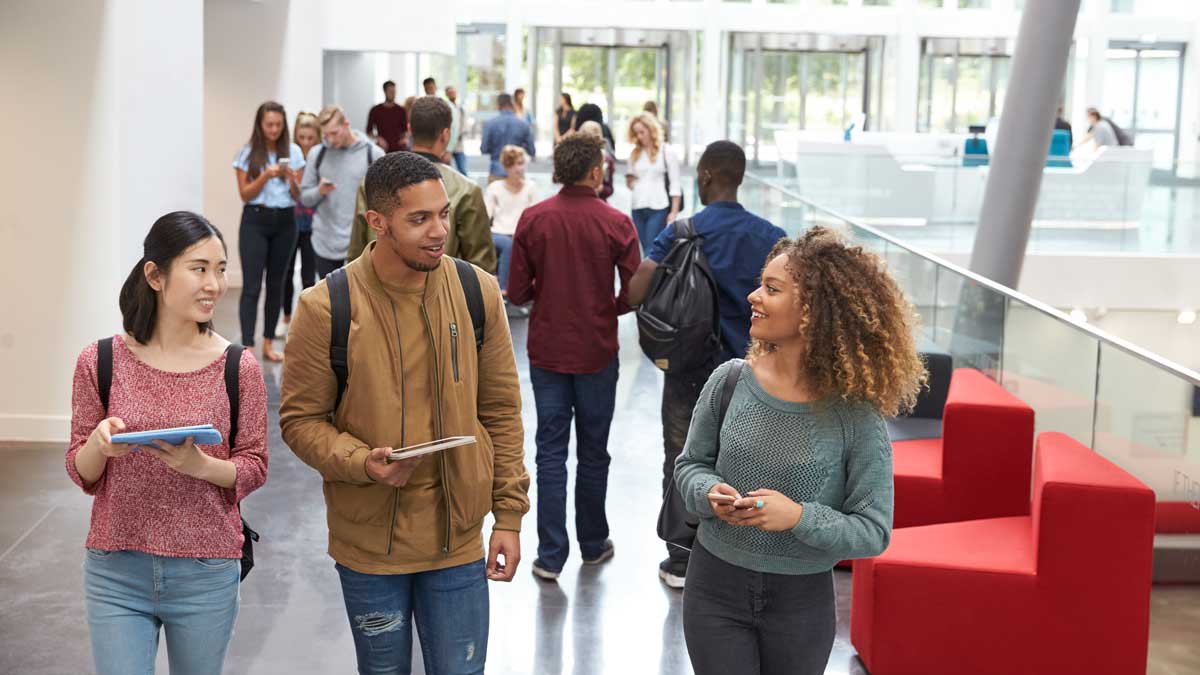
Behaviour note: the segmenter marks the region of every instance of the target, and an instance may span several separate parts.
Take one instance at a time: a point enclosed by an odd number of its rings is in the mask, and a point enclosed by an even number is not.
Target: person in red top
[[[266,391],[261,371],[251,349],[239,352],[238,429],[233,448],[229,447],[231,416],[224,381],[230,342],[212,330],[213,309],[226,290],[226,248],[221,234],[202,215],[174,211],[156,220],[144,242],[144,255],[131,272],[119,294],[125,332],[113,337],[106,361],[112,367],[106,407],[101,397],[99,343],[90,344],[79,356],[74,373],[70,440],[65,465],[71,479],[94,498],[84,566],[85,602],[96,671],[101,674],[153,673],[160,625],[165,629],[171,673],[220,673],[238,609],[243,533],[238,503],[265,483],[268,463]],[[223,435],[221,444],[198,447],[189,439],[177,447],[157,440],[155,445],[136,447],[112,442],[113,434],[211,423]]]
[[[370,109],[365,131],[370,136],[374,142],[386,152],[408,150],[408,146],[405,140],[408,129],[408,119],[405,107],[395,102],[396,88],[395,83],[389,80],[382,85],[385,96],[385,101],[374,106]]]
[[[584,564],[599,564],[614,555],[605,509],[609,462],[608,436],[614,410],[618,367],[617,316],[630,311],[628,285],[640,261],[637,234],[629,217],[604,203],[597,195],[604,177],[603,141],[582,133],[565,136],[554,150],[554,181],[564,186],[557,195],[524,210],[514,236],[508,284],[509,299],[517,305],[533,301],[527,344],[537,415],[536,436],[538,555],[532,566],[534,575],[550,581],[557,578],[568,556],[569,541],[566,529],[566,463],[573,416],[576,424],[578,466],[576,474],[576,534]],[[620,292],[614,297],[614,281],[619,272]]]

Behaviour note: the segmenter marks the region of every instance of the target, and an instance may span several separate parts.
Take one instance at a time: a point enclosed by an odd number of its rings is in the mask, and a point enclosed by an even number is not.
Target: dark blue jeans
[[[632,217],[644,254],[649,252],[655,240],[666,226],[666,219],[669,213],[669,208],[660,210],[652,209],[633,209]]]
[[[412,622],[415,615],[426,673],[430,675],[470,675],[483,673],[486,659],[489,628],[489,600],[486,576],[486,561],[482,559],[474,563],[440,570],[410,574],[382,575],[364,574],[336,564],[356,650],[359,674],[364,675],[407,675],[411,673],[412,639]]]
[[[592,558],[600,554],[609,535],[605,506],[610,458],[607,448],[608,437],[615,406],[618,362],[615,357],[605,369],[595,374],[562,374],[530,366],[537,415],[536,454],[538,557],[546,569],[560,572],[569,554],[569,540],[566,528],[567,462],[572,420],[575,424],[577,464],[575,491],[575,521],[577,538],[583,557]]]

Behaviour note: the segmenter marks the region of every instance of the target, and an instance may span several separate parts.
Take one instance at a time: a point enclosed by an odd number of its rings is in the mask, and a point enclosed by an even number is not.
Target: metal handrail
[[[866,232],[908,252],[971,280],[984,287],[1018,301],[1095,338],[1100,341],[1185,380],[1196,386],[1200,386],[1200,373],[1173,362],[1121,338],[1109,334],[1090,325],[1078,322],[1056,308],[927,252],[923,251],[871,226],[857,222],[830,209],[814,203],[807,198],[789,189],[770,182],[747,171],[746,178],[803,203],[813,210],[822,212],[855,228]]]

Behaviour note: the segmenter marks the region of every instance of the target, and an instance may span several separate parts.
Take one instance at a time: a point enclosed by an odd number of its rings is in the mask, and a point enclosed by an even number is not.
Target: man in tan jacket
[[[452,109],[447,101],[435,96],[424,96],[416,99],[411,106],[409,123],[412,136],[413,151],[434,163],[441,175],[451,203],[450,221],[445,250],[446,254],[472,263],[487,272],[495,274],[497,265],[497,257],[491,233],[491,222],[487,211],[483,192],[477,184],[444,162],[451,139]],[[363,187],[360,184],[347,261],[356,259],[375,236],[366,219],[367,204]]]
[[[511,581],[520,559],[519,525],[528,508],[529,477],[524,466],[520,392],[511,339],[498,284],[492,276],[472,267],[481,288],[485,316],[483,345],[476,348],[469,306],[454,260],[445,256],[450,205],[438,168],[417,154],[393,152],[373,163],[366,177],[367,220],[378,239],[343,269],[351,303],[344,396],[338,401],[338,380],[331,364],[331,281],[327,278],[302,294],[288,335],[280,412],[283,438],[294,452],[323,476],[331,556],[337,563],[361,672],[407,671],[411,661],[411,622],[415,613],[431,672],[483,673],[488,635],[488,581]],[[392,450],[452,436],[474,436],[475,443],[403,461],[387,461]],[[490,511],[495,519],[485,561],[482,536],[483,519]]]

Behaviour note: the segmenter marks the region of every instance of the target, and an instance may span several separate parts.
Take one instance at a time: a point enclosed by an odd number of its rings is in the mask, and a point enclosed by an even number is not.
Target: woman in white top
[[[632,192],[631,204],[632,216],[643,251],[647,251],[662,230],[676,219],[681,205],[680,162],[672,148],[662,142],[660,127],[655,117],[644,112],[631,119],[628,134],[629,141],[635,144],[629,160],[629,171],[626,175],[626,184]]]
[[[525,176],[529,158],[525,150],[519,146],[508,145],[502,150],[500,161],[507,174],[507,178],[488,184],[485,194],[485,202],[488,214],[492,221],[492,237],[499,258],[498,273],[499,284],[505,296],[514,234],[521,215],[524,210],[538,201],[537,185]]]

